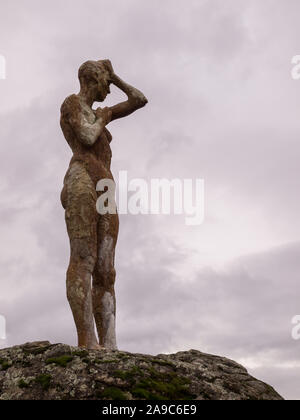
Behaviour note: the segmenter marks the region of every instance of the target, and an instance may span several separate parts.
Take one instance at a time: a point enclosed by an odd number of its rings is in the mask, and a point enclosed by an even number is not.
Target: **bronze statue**
[[[65,211],[65,217],[71,248],[70,261],[67,273],[67,295],[72,311],[78,335],[78,346],[93,349],[105,348],[110,349],[117,349],[115,329],[116,302],[114,286],[115,280],[114,258],[119,226],[118,214],[99,214],[96,209],[96,202],[100,193],[96,191],[97,182],[102,179],[113,179],[110,167],[112,155],[110,145],[112,137],[106,126],[112,121],[126,116],[143,107],[148,101],[140,91],[121,80],[115,73],[109,60],[86,61],[79,69],[80,92],[67,97],[61,107],[61,126],[64,136],[72,150],[73,156],[64,180],[64,185],[61,195],[61,201]],[[93,102],[102,102],[110,92],[110,83],[121,89],[128,96],[127,100],[114,106],[92,110]],[[98,343],[94,327],[95,320],[99,341]]]

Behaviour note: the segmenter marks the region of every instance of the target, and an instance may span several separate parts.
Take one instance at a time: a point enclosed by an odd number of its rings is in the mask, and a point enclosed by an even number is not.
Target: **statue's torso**
[[[61,121],[61,127],[65,137],[73,153],[73,156],[70,162],[70,166],[75,162],[81,162],[85,167],[95,185],[100,179],[107,178],[113,179],[110,169],[112,154],[110,144],[112,137],[109,131],[105,128],[104,130],[92,146],[88,146],[84,144],[78,139],[71,126],[66,115],[62,112]],[[82,113],[89,124],[93,124],[96,120],[96,116],[94,111],[86,105],[80,104]],[[70,112],[72,112],[71,108]]]

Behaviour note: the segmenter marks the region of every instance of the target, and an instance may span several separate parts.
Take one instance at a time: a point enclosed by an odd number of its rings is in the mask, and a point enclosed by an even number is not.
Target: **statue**
[[[100,193],[95,190],[99,179],[113,179],[110,167],[112,155],[110,145],[112,137],[106,126],[112,121],[125,117],[146,105],[148,101],[140,91],[121,80],[115,73],[110,60],[86,61],[79,69],[80,92],[67,97],[61,107],[61,126],[64,136],[72,150],[73,156],[64,179],[64,185],[61,195],[61,201],[65,211],[65,219],[70,242],[70,261],[67,273],[67,297],[73,314],[78,336],[78,346],[90,349],[117,349],[115,328],[116,302],[114,286],[116,273],[114,268],[115,250],[118,235],[119,223],[118,214],[99,214],[96,209],[96,202]],[[127,100],[111,107],[92,109],[93,102],[102,102],[110,92],[110,84],[114,84],[128,96]],[[94,323],[95,321],[99,342],[96,337]]]

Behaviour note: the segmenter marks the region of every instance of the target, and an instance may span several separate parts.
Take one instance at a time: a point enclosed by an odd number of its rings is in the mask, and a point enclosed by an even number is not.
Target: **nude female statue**
[[[79,69],[80,92],[67,97],[61,107],[61,126],[64,136],[72,150],[73,156],[64,180],[64,185],[61,195],[61,201],[65,211],[65,218],[71,247],[70,261],[67,273],[67,296],[74,318],[78,336],[78,346],[93,349],[105,348],[110,349],[117,349],[115,329],[116,302],[114,286],[115,276],[114,262],[119,223],[117,214],[100,215],[96,209],[96,202],[99,195],[96,190],[97,182],[103,178],[114,180],[110,168],[112,154],[110,144],[112,137],[106,126],[112,121],[126,116],[143,107],[148,101],[140,91],[121,80],[115,73],[109,60],[87,61]],[[121,89],[128,96],[127,100],[114,106],[92,110],[93,102],[102,102],[110,92],[110,83]],[[98,343],[94,327],[95,320],[99,341]]]

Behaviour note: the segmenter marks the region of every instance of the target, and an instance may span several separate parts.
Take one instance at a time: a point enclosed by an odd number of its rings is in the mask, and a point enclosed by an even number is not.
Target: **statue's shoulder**
[[[76,94],[72,94],[67,97],[62,104],[60,109],[62,117],[67,118],[71,115],[73,114],[73,116],[76,112],[80,111],[80,102],[78,97]]]

